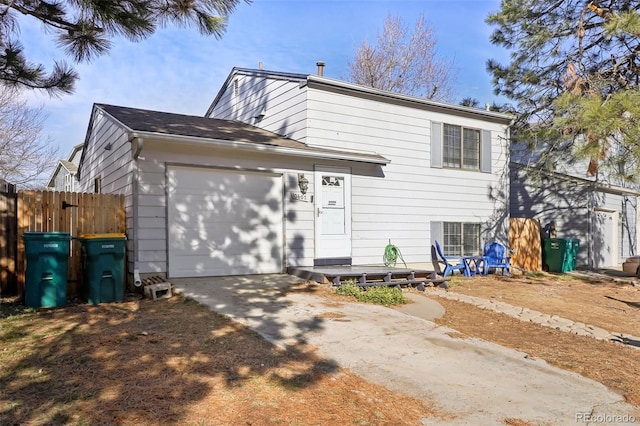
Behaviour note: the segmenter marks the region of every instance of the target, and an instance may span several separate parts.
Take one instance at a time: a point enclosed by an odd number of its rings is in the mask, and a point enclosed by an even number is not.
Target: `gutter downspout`
[[[133,146],[135,142],[135,151],[133,154],[133,159],[137,161],[143,148],[144,144],[144,139],[134,132],[130,132],[129,142],[133,144],[131,145]]]
[[[133,159],[132,194],[132,201],[133,227],[132,231],[133,235],[132,242],[134,255],[132,272],[136,273],[138,270],[139,255],[138,250],[138,236],[139,220],[138,216],[139,180],[139,173],[138,160],[143,159],[140,154],[144,145],[144,139],[138,136],[135,132],[131,132],[129,139],[129,141],[132,145],[132,150],[135,149],[132,155]]]

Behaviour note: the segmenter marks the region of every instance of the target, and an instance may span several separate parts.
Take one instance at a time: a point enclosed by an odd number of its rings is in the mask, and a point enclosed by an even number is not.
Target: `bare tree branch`
[[[431,27],[426,24],[424,15],[420,15],[412,31],[404,24],[401,18],[388,15],[384,23],[382,33],[378,34],[375,46],[365,40],[356,51],[355,56],[348,64],[349,72],[344,78],[355,83],[378,89],[420,97],[444,101],[452,101],[452,84],[456,77],[453,62],[438,58],[436,47],[437,40]]]
[[[49,140],[43,140],[41,134],[46,117],[43,112],[42,108],[33,108],[28,106],[25,100],[18,97],[15,90],[0,85],[0,178],[21,187],[39,187],[44,185],[44,180],[57,164],[57,151],[51,144]]]

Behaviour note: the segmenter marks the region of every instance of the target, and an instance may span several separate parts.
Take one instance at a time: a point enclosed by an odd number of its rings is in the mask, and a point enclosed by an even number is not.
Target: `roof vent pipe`
[[[317,68],[317,72],[318,76],[323,76],[323,72],[325,64],[326,63],[322,61],[318,61],[317,63],[316,61]]]

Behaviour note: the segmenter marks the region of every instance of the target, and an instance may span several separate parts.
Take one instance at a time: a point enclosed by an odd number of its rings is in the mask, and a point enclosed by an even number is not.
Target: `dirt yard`
[[[77,425],[100,424],[144,425],[180,424],[189,425],[347,424],[370,425],[419,425],[420,419],[437,414],[427,401],[418,401],[367,382],[316,355],[313,347],[295,346],[285,351],[274,348],[250,330],[189,300],[176,296],[169,300],[150,301],[133,298],[121,304],[73,305],[60,309],[33,311],[4,301],[0,310],[0,424],[43,425]],[[475,336],[513,348],[598,381],[624,395],[629,402],[640,407],[640,349],[569,334],[520,321],[469,305],[432,296],[447,309],[439,323],[458,330],[457,337]],[[612,283],[569,279],[546,274],[539,277],[500,277],[456,278],[451,281],[451,291],[495,299],[630,334],[640,335],[640,288]],[[331,302],[351,300],[333,294],[329,286],[309,283],[290,289],[326,296]],[[525,426],[519,419],[504,419],[505,424]]]
[[[640,407],[640,348],[578,336],[530,323],[525,323],[502,314],[494,313],[468,304],[435,297],[446,309],[446,314],[436,322],[457,329],[462,335],[477,337],[519,350],[537,358],[541,358],[554,365],[600,382],[625,396],[628,402]],[[640,288],[627,283],[617,283],[610,279],[577,279],[568,275],[538,274],[531,276],[517,275],[513,277],[490,276],[470,278],[456,277],[450,283],[451,291],[496,300],[542,312],[597,326],[611,331],[640,336]]]

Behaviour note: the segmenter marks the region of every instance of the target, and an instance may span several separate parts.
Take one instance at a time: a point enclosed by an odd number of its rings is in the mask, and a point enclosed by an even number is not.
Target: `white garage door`
[[[276,273],[282,272],[283,254],[283,191],[282,176],[277,174],[245,172],[189,167],[170,166],[168,170],[168,229],[169,277],[186,277]]]

